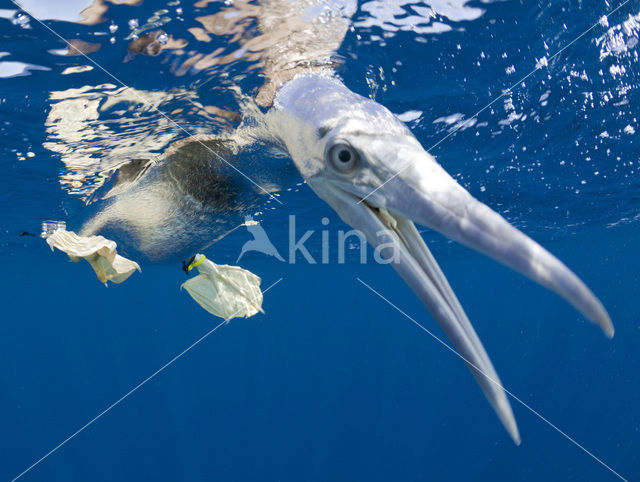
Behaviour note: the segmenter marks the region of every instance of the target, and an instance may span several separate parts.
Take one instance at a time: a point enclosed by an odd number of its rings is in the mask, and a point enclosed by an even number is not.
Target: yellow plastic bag
[[[141,271],[139,265],[133,261],[117,254],[116,250],[117,244],[113,241],[100,236],[78,236],[75,232],[58,229],[47,235],[46,240],[52,250],[56,248],[66,253],[74,263],[83,259],[87,260],[94,270],[99,280],[106,285],[108,280],[114,283],[120,283],[124,281],[136,270]]]
[[[185,289],[197,303],[209,312],[228,321],[236,317],[250,317],[259,312],[264,313],[261,307],[263,300],[263,295],[260,289],[261,278],[248,271],[236,266],[218,265],[207,259],[201,254],[197,254],[185,268],[187,272],[196,267],[200,274],[182,284],[181,288]]]

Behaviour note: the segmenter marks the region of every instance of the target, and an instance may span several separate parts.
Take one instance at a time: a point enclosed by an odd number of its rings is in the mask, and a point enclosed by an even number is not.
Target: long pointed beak
[[[608,336],[613,336],[613,326],[607,313],[600,302],[578,277],[556,258],[534,241],[512,226],[501,216],[474,198],[462,187],[425,151],[417,145],[408,152],[412,158],[411,166],[376,189],[353,182],[334,180],[328,182],[313,178],[308,181],[312,188],[335,209],[345,222],[364,233],[370,243],[385,257],[426,306],[464,360],[511,437],[519,445],[520,439],[515,419],[499,378],[484,348],[444,275],[411,220],[437,231],[452,239],[488,255],[557,293],[568,301],[589,319],[599,325]]]
[[[366,202],[371,205],[384,207],[396,216],[401,216],[433,229],[458,242],[489,256],[535,281],[559,295],[571,304],[589,320],[598,325],[609,338],[613,336],[614,328],[609,316],[602,304],[582,281],[558,259],[526,235],[511,225],[500,215],[473,197],[461,186],[426,152],[422,151],[420,160],[412,162],[408,169],[392,179],[367,198]]]

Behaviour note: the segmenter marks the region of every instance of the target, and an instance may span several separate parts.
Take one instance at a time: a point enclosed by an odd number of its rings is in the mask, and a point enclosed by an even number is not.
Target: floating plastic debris
[[[264,313],[261,307],[263,299],[263,295],[260,289],[260,277],[238,266],[218,265],[209,260],[202,254],[197,254],[187,262],[183,263],[183,269],[187,273],[196,267],[200,274],[181,285],[200,306],[210,313],[228,321],[233,318],[253,316],[259,312]]]
[[[46,221],[42,223],[43,232],[41,236],[45,238],[52,250],[56,248],[66,253],[73,262],[78,262],[83,259],[87,260],[95,272],[99,280],[106,285],[108,280],[114,283],[121,283],[133,274],[136,270],[141,271],[139,265],[133,261],[117,254],[116,250],[117,244],[113,241],[100,236],[80,236],[71,231],[67,231],[65,222]]]

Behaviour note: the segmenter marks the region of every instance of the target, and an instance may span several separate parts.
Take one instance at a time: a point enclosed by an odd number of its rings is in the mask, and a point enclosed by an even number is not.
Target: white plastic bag
[[[186,268],[189,272],[192,268],[197,268],[200,274],[182,284],[180,289],[184,288],[200,306],[209,312],[228,321],[236,317],[250,317],[259,312],[264,313],[261,307],[263,300],[263,295],[260,289],[261,278],[248,271],[236,266],[218,265],[207,259],[201,254],[197,254]]]
[[[78,236],[75,232],[58,229],[47,235],[46,240],[52,250],[56,248],[66,253],[74,263],[83,259],[87,260],[94,270],[99,280],[106,285],[108,280],[114,283],[120,283],[124,281],[136,270],[141,271],[139,265],[133,261],[116,254],[116,243],[101,236]]]

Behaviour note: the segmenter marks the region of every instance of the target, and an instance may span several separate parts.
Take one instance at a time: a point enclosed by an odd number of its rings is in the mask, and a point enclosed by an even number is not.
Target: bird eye
[[[326,157],[333,169],[342,174],[348,174],[354,170],[358,161],[358,154],[351,146],[344,142],[336,142],[328,149]]]

